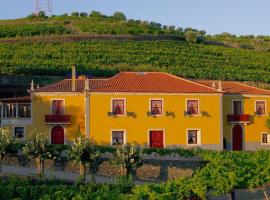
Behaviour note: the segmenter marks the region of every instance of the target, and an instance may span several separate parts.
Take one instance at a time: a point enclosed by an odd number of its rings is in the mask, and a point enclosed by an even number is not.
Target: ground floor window
[[[112,145],[119,145],[124,144],[124,131],[112,131]]]
[[[270,144],[270,134],[268,133],[262,133],[262,144]]]
[[[24,138],[25,132],[25,128],[23,127],[14,127],[14,134],[15,138]]]
[[[197,129],[188,129],[187,134],[187,144],[190,145],[196,145],[200,144],[200,131]]]

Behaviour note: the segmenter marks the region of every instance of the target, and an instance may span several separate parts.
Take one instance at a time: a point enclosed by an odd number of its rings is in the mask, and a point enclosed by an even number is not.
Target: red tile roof
[[[25,96],[21,97],[16,97],[10,98],[0,99],[0,102],[7,103],[27,103],[31,102],[31,97],[29,96]]]
[[[118,74],[92,89],[93,92],[125,92],[160,93],[218,93],[218,90],[201,84],[172,75],[167,73],[159,72],[122,72]]]
[[[122,72],[108,79],[103,80],[97,79],[89,79],[89,92],[130,92],[153,93],[219,93],[216,89],[191,81],[171,75],[167,73],[157,72]],[[71,79],[66,79],[57,83],[40,88],[34,90],[34,92],[71,92]],[[85,80],[76,79],[76,92],[82,92],[84,89]]]
[[[270,95],[270,90],[263,89],[251,86],[241,83],[233,81],[222,81],[221,83],[222,85],[222,89],[225,94],[245,94],[262,95]],[[195,82],[202,84],[203,84],[207,86],[212,87],[212,84],[215,83],[215,88],[218,88],[218,81],[208,80],[200,80]]]
[[[63,80],[58,82],[47,86],[35,89],[33,92],[72,92],[71,79],[65,79]],[[85,84],[85,80],[80,79],[76,79],[76,88],[75,92],[81,92],[84,90]],[[101,79],[89,79],[89,86],[90,90],[96,86],[97,85],[107,80]]]

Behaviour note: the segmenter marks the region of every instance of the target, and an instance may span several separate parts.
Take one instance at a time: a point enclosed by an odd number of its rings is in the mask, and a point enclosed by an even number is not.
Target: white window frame
[[[261,139],[261,145],[270,145],[270,133],[266,132],[261,132],[261,136],[260,141]],[[263,133],[264,134],[267,134],[267,142],[269,143],[263,143],[262,138]]]
[[[254,106],[255,110],[255,114],[258,116],[266,116],[267,111],[267,107],[266,100],[255,100],[255,105]],[[259,114],[257,114],[256,106],[257,102],[262,102],[263,101],[265,105],[265,113],[261,115]]]
[[[149,108],[148,108],[150,113],[151,113],[152,116],[163,116],[164,114],[164,109],[165,111],[164,106],[164,102],[163,98],[150,98],[149,101]],[[152,106],[151,103],[153,99],[154,101],[157,100],[162,102],[162,114],[152,114],[152,109],[151,111]]]
[[[186,130],[186,145],[189,146],[201,146],[201,129],[199,128],[189,128],[187,129]],[[189,144],[188,141],[188,135],[189,131],[193,131],[196,130],[197,132],[197,144]]]
[[[114,146],[116,145],[113,145],[112,140],[113,136],[113,132],[121,132],[119,131],[123,132],[123,144],[126,144],[127,142],[127,131],[124,129],[113,129],[109,132],[111,132],[110,137],[110,145]]]
[[[63,108],[64,111],[64,115],[66,112],[66,104],[65,99],[61,98],[62,99],[58,98],[60,99],[57,98],[55,99],[51,99],[50,102],[50,112],[52,116],[53,114],[53,101],[62,100],[64,103],[64,110]]]
[[[234,114],[234,102],[237,101],[241,101],[241,106],[242,114],[244,114],[244,103],[243,99],[233,99],[232,102],[232,114]]]
[[[123,100],[124,102],[124,114],[118,114],[114,116],[126,116],[126,109],[127,111],[126,106],[127,106],[126,103],[126,98],[111,98],[110,112],[113,113],[113,101],[116,100]]]
[[[165,141],[166,138],[165,133],[166,135],[165,129],[159,128],[151,128],[153,129],[148,129],[148,146],[150,149],[150,132],[153,131],[163,131],[163,148],[166,148],[166,139]]]
[[[13,137],[16,139],[20,140],[24,140],[26,137],[26,126],[24,125],[15,125],[12,127],[13,133]],[[23,137],[19,138],[15,136],[15,128],[19,128],[20,127],[24,128],[24,130]]]
[[[196,114],[189,114],[187,115],[194,116],[199,116],[200,114],[200,100],[197,98],[188,98],[190,99],[186,99],[185,102],[185,112],[188,113],[188,101],[198,101],[198,113]]]

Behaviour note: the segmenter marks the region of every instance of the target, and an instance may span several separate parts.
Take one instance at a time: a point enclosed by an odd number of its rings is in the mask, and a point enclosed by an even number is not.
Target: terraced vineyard
[[[57,43],[51,42],[18,43],[14,44],[0,44],[0,67],[1,73],[8,74],[61,75],[65,75],[69,69],[71,64],[76,64],[81,72],[91,71],[93,75],[112,75],[122,70],[150,71],[148,70],[164,71],[189,78],[210,79],[248,80],[253,81],[270,82],[270,57],[268,52],[258,52],[249,50],[229,48],[191,43],[180,41],[117,41],[93,40],[93,41]]]

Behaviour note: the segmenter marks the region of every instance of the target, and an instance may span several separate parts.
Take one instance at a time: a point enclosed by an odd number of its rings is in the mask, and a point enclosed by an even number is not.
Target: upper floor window
[[[270,144],[270,134],[268,133],[262,133],[262,142],[261,140],[262,144]]]
[[[123,99],[113,99],[112,102],[112,111],[114,115],[124,115],[125,113],[125,100]]]
[[[2,117],[7,118],[16,118],[17,108],[17,104],[15,103],[5,103],[3,106],[3,114],[4,116]]]
[[[64,113],[64,100],[52,100],[52,115],[63,115]]]
[[[233,103],[233,114],[238,115],[239,115],[243,114],[242,105],[242,101],[238,100],[234,100]]]
[[[27,104],[25,103],[23,104],[18,104],[18,117],[21,118],[31,118],[31,104]]]
[[[187,113],[191,115],[198,115],[199,111],[199,107],[198,107],[199,105],[198,100],[187,100],[187,106],[186,110],[187,108]]]
[[[151,100],[151,114],[154,115],[162,115],[163,113],[163,101],[161,100]]]
[[[3,118],[31,118],[31,104],[29,103],[7,103],[3,104]]]
[[[264,115],[265,113],[265,101],[256,101],[256,114],[259,115]]]

